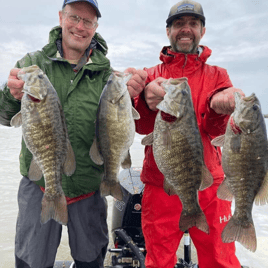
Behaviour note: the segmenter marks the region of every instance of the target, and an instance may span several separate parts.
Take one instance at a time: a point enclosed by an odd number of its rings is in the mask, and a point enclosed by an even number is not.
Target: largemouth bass
[[[209,234],[209,227],[204,214],[199,205],[198,198],[198,190],[203,190],[211,185],[213,181],[212,176],[204,163],[203,154],[203,147],[192,102],[191,91],[186,78],[168,80],[162,83],[166,93],[163,100],[156,106],[159,110],[155,120],[154,131],[142,140],[142,145],[148,145],[152,144],[154,156],[157,166],[164,176],[164,189],[169,194],[177,194],[182,202],[183,208],[180,219],[179,226],[183,232],[194,226],[203,231]]]
[[[254,92],[251,96],[242,98],[240,94],[235,92],[235,109],[228,122],[225,135],[215,138],[211,143],[216,146],[223,146],[222,151],[222,164],[225,175],[225,179],[218,189],[217,194],[219,198],[231,201],[234,196],[235,202],[235,208],[234,213],[222,233],[222,240],[227,243],[235,241],[239,242],[245,247],[251,251],[256,251],[257,243],[255,229],[252,217],[252,209],[254,201],[256,205],[262,205],[268,203],[268,146],[266,128],[263,115],[262,115],[260,103]]]
[[[17,76],[25,82],[23,90],[24,94],[21,103],[21,111],[12,118],[11,122],[11,126],[17,127],[22,126],[22,134],[26,145],[33,156],[28,175],[29,179],[35,181],[40,180],[44,175],[45,185],[45,192],[42,201],[41,223],[46,223],[48,220],[53,219],[62,224],[66,225],[68,220],[68,215],[66,199],[61,185],[62,173],[69,176],[74,173],[76,166],[75,157],[68,136],[64,114],[57,94],[48,78],[38,66],[32,66],[23,68]]]
[[[111,73],[111,75],[104,89],[100,98],[99,108],[97,113],[96,126],[96,137],[90,150],[90,155],[92,159],[96,164],[100,165],[104,164],[104,173],[100,188],[101,195],[104,196],[111,195],[117,199],[122,200],[123,196],[120,184],[119,185],[118,177],[120,166],[123,168],[131,168],[131,161],[129,149],[134,140],[135,132],[135,125],[134,120],[140,118],[139,113],[133,108],[130,96],[128,92],[126,83],[131,78],[131,74],[126,74],[117,72]]]

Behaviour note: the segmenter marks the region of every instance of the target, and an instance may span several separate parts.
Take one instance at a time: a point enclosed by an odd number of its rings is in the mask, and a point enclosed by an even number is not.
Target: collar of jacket
[[[97,43],[97,41],[93,38],[92,37],[92,41],[88,48],[86,49],[85,53],[87,58],[89,57],[92,49],[96,49]],[[59,39],[57,39],[56,42],[57,49],[61,57],[63,58],[62,40],[61,38]]]
[[[86,50],[84,54],[80,60],[76,65],[72,66],[75,72],[77,72],[86,64],[92,63],[92,59],[91,61],[90,56],[91,54],[93,49],[96,49],[97,45],[97,41],[93,38],[92,37],[92,41],[88,48]],[[58,58],[63,58],[62,40],[63,39],[57,39],[56,41],[57,51],[58,49],[56,56]]]
[[[205,63],[206,61],[210,56],[212,51],[207,47],[205,46],[198,46],[203,50],[202,53],[188,54],[176,52],[172,51],[170,46],[164,46],[160,54],[160,60],[164,63],[170,64],[173,63],[179,64],[182,67],[186,65],[186,63],[190,63],[194,61],[197,62],[201,63]]]

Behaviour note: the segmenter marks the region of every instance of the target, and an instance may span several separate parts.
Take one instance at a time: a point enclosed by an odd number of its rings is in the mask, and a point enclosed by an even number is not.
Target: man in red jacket
[[[221,239],[221,233],[231,216],[231,202],[217,199],[217,190],[224,177],[221,162],[221,150],[211,145],[211,141],[214,137],[224,134],[229,116],[234,110],[234,98],[233,93],[237,91],[244,95],[240,89],[234,88],[225,69],[215,66],[207,65],[206,61],[211,54],[211,50],[205,46],[199,46],[199,42],[206,32],[204,12],[200,4],[190,0],[185,0],[178,3],[171,8],[167,21],[166,31],[171,45],[163,48],[160,54],[161,64],[145,70],[148,75],[146,86],[144,90],[135,100],[135,106],[142,118],[136,122],[136,129],[139,134],[148,134],[153,131],[155,118],[157,113],[156,105],[162,100],[165,93],[160,84],[165,80],[171,78],[187,77],[191,90],[194,107],[203,144],[205,163],[213,176],[214,182],[212,186],[203,191],[199,192],[199,203],[206,216],[210,230],[209,235],[195,227],[190,228],[189,232],[197,250],[198,258],[198,264],[200,268],[240,268],[241,266],[235,254],[235,243],[223,243]],[[145,264],[147,268],[173,268],[176,263],[176,252],[183,234],[179,227],[179,222],[182,206],[180,199],[177,195],[168,196],[163,189],[163,175],[159,170],[155,162],[151,145],[145,147],[145,156],[141,178],[145,185],[145,189],[143,199],[142,226],[145,238],[147,252]]]

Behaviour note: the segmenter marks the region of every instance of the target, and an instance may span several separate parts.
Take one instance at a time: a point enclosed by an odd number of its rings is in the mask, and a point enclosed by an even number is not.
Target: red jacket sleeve
[[[134,99],[134,106],[137,111],[142,115],[140,119],[139,120],[135,120],[136,128],[136,132],[142,135],[146,135],[152,132],[153,132],[155,119],[156,116],[158,111],[151,111],[146,103],[144,96],[144,90],[141,94]]]
[[[222,68],[219,68],[217,85],[214,91],[210,93],[207,97],[206,104],[206,112],[203,116],[202,125],[205,132],[206,132],[213,138],[217,136],[222,135],[225,133],[226,127],[229,117],[229,115],[217,114],[214,110],[210,108],[210,103],[212,96],[225,89],[233,86],[228,75],[226,70]]]
[[[139,120],[135,120],[136,128],[136,132],[142,135],[146,135],[151,133],[154,129],[154,125],[155,119],[156,116],[158,111],[152,111],[148,106],[145,100],[144,94],[143,90],[140,95],[135,98],[134,99],[134,106],[136,110],[140,113],[141,117]],[[152,81],[157,77],[159,76],[157,71],[156,73],[155,69],[160,67],[158,66],[150,68],[144,68],[148,75],[146,82],[146,85],[150,83]]]

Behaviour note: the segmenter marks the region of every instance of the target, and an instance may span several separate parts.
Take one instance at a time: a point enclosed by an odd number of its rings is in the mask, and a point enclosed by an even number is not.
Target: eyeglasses
[[[64,13],[68,16],[67,17],[68,22],[74,25],[80,24],[79,23],[82,19],[83,21],[84,27],[88,29],[93,29],[97,27],[98,25],[98,23],[97,22],[93,22],[87,19],[83,18],[79,17],[81,16],[69,14],[68,12],[62,12]]]

